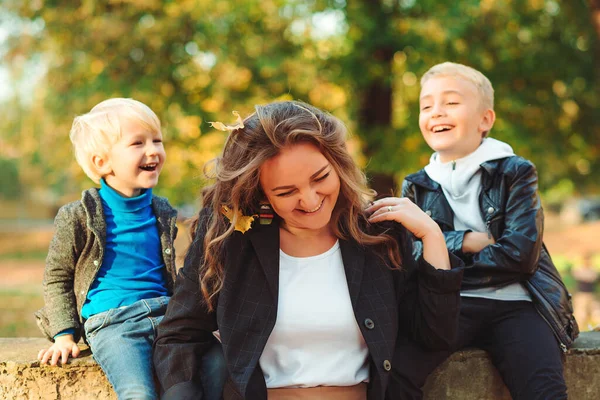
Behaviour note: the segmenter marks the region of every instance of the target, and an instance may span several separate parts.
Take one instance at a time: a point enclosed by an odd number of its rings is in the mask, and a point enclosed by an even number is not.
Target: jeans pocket
[[[109,309],[109,310],[96,314],[92,316],[85,321],[84,328],[87,339],[93,339],[94,335],[98,332],[108,324],[110,315],[113,309]]]

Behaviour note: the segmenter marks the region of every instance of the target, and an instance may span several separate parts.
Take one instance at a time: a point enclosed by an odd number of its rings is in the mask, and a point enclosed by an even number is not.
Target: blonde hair
[[[461,78],[475,85],[481,100],[481,105],[486,109],[494,110],[494,89],[489,79],[481,72],[471,67],[462,64],[450,62],[445,62],[431,67],[422,77],[420,82],[422,87],[428,81],[433,78],[442,77],[448,77]]]
[[[387,234],[373,235],[366,232],[368,225],[364,211],[369,197],[376,193],[367,187],[365,175],[354,162],[346,147],[347,129],[339,119],[308,104],[296,101],[285,101],[255,106],[255,112],[243,121],[244,127],[232,131],[227,139],[221,156],[213,160],[211,175],[205,167],[205,173],[216,182],[203,190],[205,206],[210,207],[213,217],[207,220],[197,222],[206,228],[203,253],[191,257],[198,257],[200,288],[209,310],[214,309],[214,297],[222,289],[224,276],[225,240],[234,232],[234,223],[230,223],[220,216],[221,205],[228,205],[236,215],[240,212],[245,215],[254,214],[265,196],[262,192],[259,179],[260,169],[264,162],[275,156],[284,148],[300,143],[311,143],[319,149],[336,171],[340,180],[340,193],[331,217],[331,224],[334,234],[341,239],[352,239],[364,246],[376,246],[380,255],[386,252],[392,267],[400,268],[401,256],[398,241]]]
[[[103,158],[110,152],[111,148],[120,138],[122,134],[122,124],[124,120],[134,121],[154,133],[161,132],[161,124],[155,113],[146,105],[136,100],[128,98],[111,98],[98,104],[87,113],[75,118],[70,131],[70,139],[73,145],[76,159],[78,163],[89,178],[98,184],[102,177],[92,161],[93,156],[97,155]]]

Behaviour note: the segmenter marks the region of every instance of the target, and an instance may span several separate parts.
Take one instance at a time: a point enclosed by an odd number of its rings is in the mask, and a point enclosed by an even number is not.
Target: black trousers
[[[480,298],[462,297],[458,336],[453,351],[428,351],[404,337],[399,337],[392,365],[392,376],[388,388],[388,397],[400,400],[422,399],[422,388],[428,375],[454,351],[467,347],[478,347],[489,352],[493,362],[508,388],[514,400],[530,400],[567,399],[564,377],[561,351],[550,327],[537,312],[531,302],[523,301],[500,301]]]

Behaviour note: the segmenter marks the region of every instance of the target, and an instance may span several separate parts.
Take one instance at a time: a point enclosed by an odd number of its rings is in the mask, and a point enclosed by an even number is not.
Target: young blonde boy
[[[465,261],[466,267],[461,292],[461,309],[458,334],[454,350],[469,346],[480,347],[488,351],[510,391],[513,399],[567,399],[560,350],[566,351],[578,334],[568,293],[542,241],[543,229],[543,215],[538,192],[536,168],[532,163],[515,155],[509,144],[487,137],[495,121],[494,92],[490,81],[478,70],[459,64],[447,62],[432,67],[421,79],[420,109],[419,125],[424,139],[434,152],[426,168],[405,178],[403,194],[427,212],[442,227],[448,249]],[[401,338],[393,366],[394,383],[404,399],[420,399],[422,387],[428,374],[452,352],[428,352]]]
[[[165,199],[153,195],[152,190],[156,185],[166,157],[163,145],[160,121],[149,107],[134,99],[114,98],[99,103],[88,113],[75,118],[70,135],[77,161],[88,176],[101,187],[83,191],[81,200],[62,206],[55,220],[55,233],[48,252],[44,277],[44,308],[36,313],[39,328],[54,344],[39,351],[38,357],[41,363],[54,365],[79,355],[78,341],[83,335],[92,349],[93,355],[104,371],[120,399],[154,399],[158,397],[154,387],[152,359],[152,345],[157,326],[165,313],[175,278],[175,255],[173,243],[177,233],[176,212]]]

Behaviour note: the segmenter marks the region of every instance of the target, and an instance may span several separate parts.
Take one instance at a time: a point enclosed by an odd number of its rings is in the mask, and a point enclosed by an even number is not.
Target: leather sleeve
[[[401,196],[407,198],[416,204],[415,195],[415,189],[414,184],[407,180],[404,180],[402,185],[402,189]]]
[[[443,232],[447,247],[450,252],[465,261],[469,259],[462,251],[463,242],[465,234],[471,230],[466,230],[464,231],[445,231]],[[408,180],[404,180],[402,186],[402,196],[407,198],[420,207],[423,207],[416,202],[416,192],[415,185]]]
[[[459,231],[447,231],[443,232],[447,247],[450,252],[460,258],[467,263],[467,260],[470,259],[463,251],[463,245],[465,234],[472,231],[470,230],[463,230]]]
[[[520,281],[533,275],[537,269],[542,246],[543,226],[543,213],[538,192],[538,182],[536,169],[532,163],[520,158],[514,157],[516,161],[510,160],[514,164],[508,167],[504,177],[507,191],[507,197],[505,205],[504,228],[494,244],[473,255],[473,262],[468,274],[474,277],[481,276],[492,276],[495,281],[490,284],[500,284]]]

